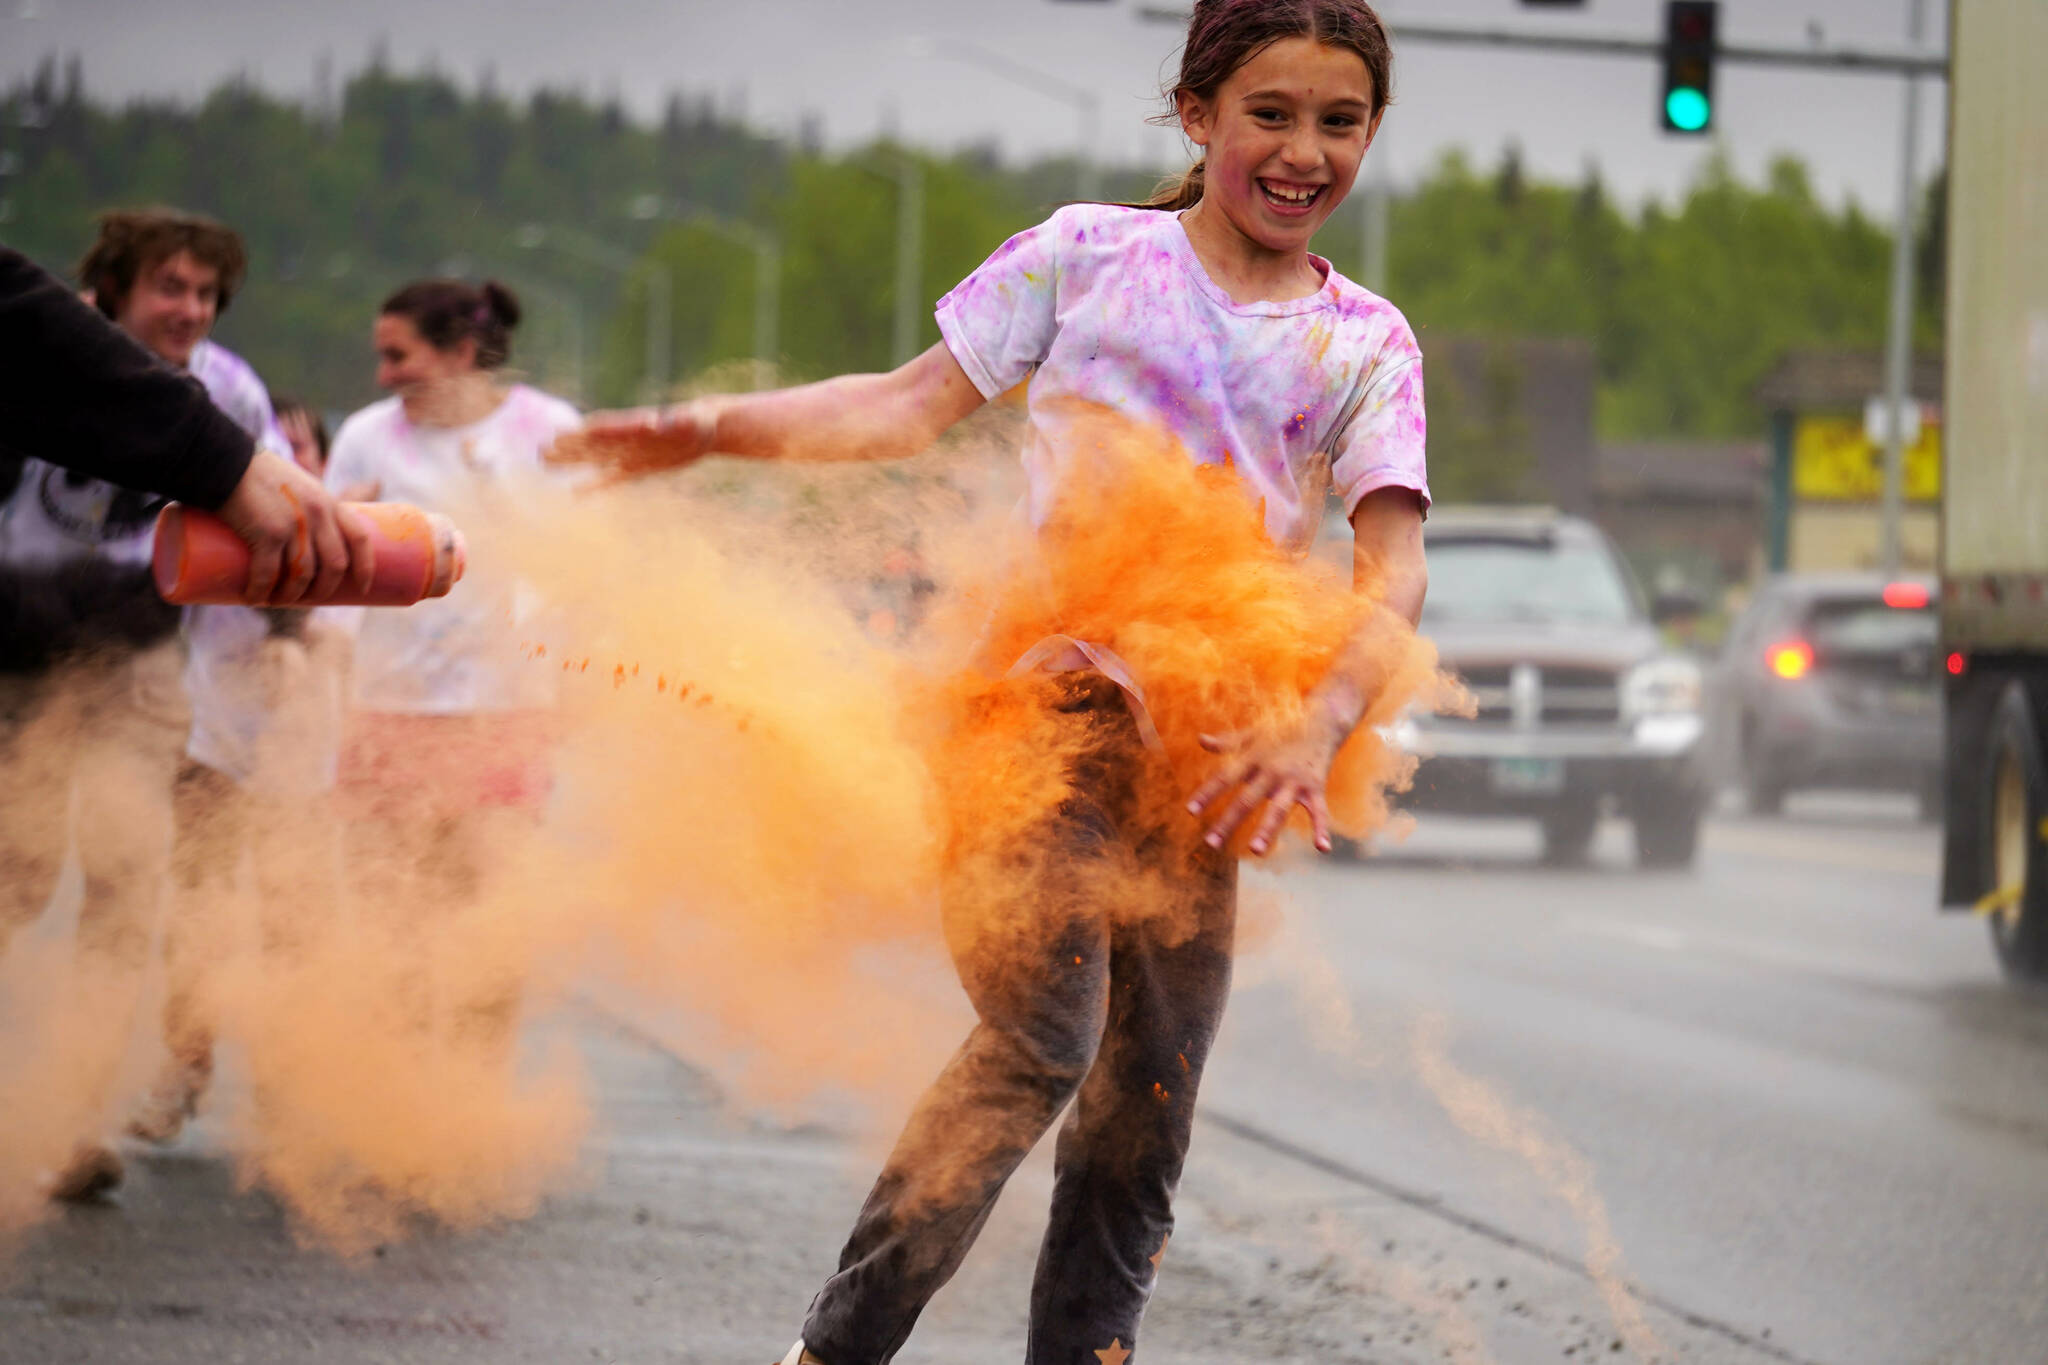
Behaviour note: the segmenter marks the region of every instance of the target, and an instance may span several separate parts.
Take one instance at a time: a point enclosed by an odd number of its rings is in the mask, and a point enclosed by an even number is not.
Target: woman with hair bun
[[[460,591],[403,612],[358,612],[349,701],[352,712],[340,768],[344,806],[354,818],[352,865],[408,879],[401,901],[465,896],[482,873],[482,825],[508,811],[530,814],[547,792],[547,739],[554,696],[548,677],[519,654],[517,621],[527,606],[515,582],[480,562],[471,566]],[[521,312],[516,296],[502,284],[427,278],[407,285],[386,299],[373,328],[377,382],[390,396],[348,417],[335,437],[325,481],[346,499],[399,501],[460,517],[491,496],[493,486],[540,473],[544,449],[582,420],[570,403],[502,377]],[[431,886],[409,881],[416,871],[433,879]]]

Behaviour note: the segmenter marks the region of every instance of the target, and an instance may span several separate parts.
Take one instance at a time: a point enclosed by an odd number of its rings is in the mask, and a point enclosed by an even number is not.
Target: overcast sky
[[[360,65],[381,39],[400,70],[431,62],[467,85],[488,68],[510,92],[547,84],[621,95],[635,111],[652,116],[672,89],[712,94],[766,128],[788,132],[813,114],[834,146],[869,139],[893,118],[911,140],[942,149],[994,140],[1011,157],[1071,149],[1078,137],[1074,108],[943,52],[947,43],[974,43],[1098,93],[1103,108],[1099,150],[1106,159],[1179,164],[1178,137],[1145,124],[1179,41],[1178,29],[1138,19],[1135,0],[1077,3],[1054,0],[0,0],[0,82],[20,77],[49,51],[82,56],[88,88],[100,96],[193,95],[236,72],[284,95],[310,94],[323,53],[344,73]],[[1663,0],[1589,0],[1581,13],[1522,8],[1515,0],[1391,0],[1382,8],[1397,35],[1396,96],[1382,149],[1396,180],[1409,180],[1449,146],[1463,146],[1488,165],[1512,139],[1538,174],[1575,179],[1594,162],[1617,193],[1629,198],[1678,193],[1696,171],[1707,143],[1657,132],[1658,71],[1650,58],[1582,58],[1398,42],[1401,17],[1652,36]],[[1851,195],[1882,217],[1894,201],[1903,85],[1899,79],[1724,66],[1718,98],[1719,141],[1749,179],[1781,150],[1803,156],[1829,199]],[[1723,37],[1746,42],[1905,47],[1910,0],[1723,0]],[[1936,83],[1924,96],[1923,174],[1939,157],[1945,90]],[[1944,41],[1947,0],[1926,0],[1929,47]]]

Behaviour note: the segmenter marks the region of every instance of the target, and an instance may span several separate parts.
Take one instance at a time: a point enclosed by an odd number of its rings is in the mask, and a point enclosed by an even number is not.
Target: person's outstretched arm
[[[711,454],[753,458],[848,461],[901,459],[920,452],[986,401],[942,342],[896,370],[878,374],[850,375],[784,390],[707,398],[669,407],[594,414],[583,428],[559,438],[547,457],[557,464],[591,464],[621,479],[684,465]]]
[[[254,554],[245,595],[251,602],[291,603],[309,592],[327,593],[348,573],[366,587],[375,568],[367,524],[342,510],[320,484],[280,455],[257,451],[251,438],[214,405],[198,382],[168,369],[55,278],[17,251],[0,247],[0,437],[0,448],[139,490],[160,493],[220,514],[249,544]]]

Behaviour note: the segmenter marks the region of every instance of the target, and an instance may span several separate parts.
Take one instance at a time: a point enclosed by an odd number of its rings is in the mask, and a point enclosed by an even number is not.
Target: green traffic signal
[[[1713,99],[1715,59],[1718,53],[1718,0],[1666,0],[1663,54],[1663,126],[1671,132],[1698,136],[1711,130],[1714,118]]]
[[[1711,102],[1702,90],[1690,87],[1676,87],[1669,92],[1666,99],[1666,117],[1673,128],[1686,132],[1697,132],[1706,128],[1711,120]]]

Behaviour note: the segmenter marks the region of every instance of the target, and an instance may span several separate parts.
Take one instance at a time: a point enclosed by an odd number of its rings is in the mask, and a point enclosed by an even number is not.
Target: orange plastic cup
[[[445,596],[466,570],[466,547],[460,532],[447,517],[395,502],[346,504],[369,523],[375,550],[374,577],[367,592],[347,578],[326,598],[305,597],[289,605],[304,607],[330,605],[409,606],[427,598]],[[159,593],[168,602],[182,605],[241,604],[252,557],[247,545],[220,517],[173,502],[161,511],[154,531],[153,574]]]

